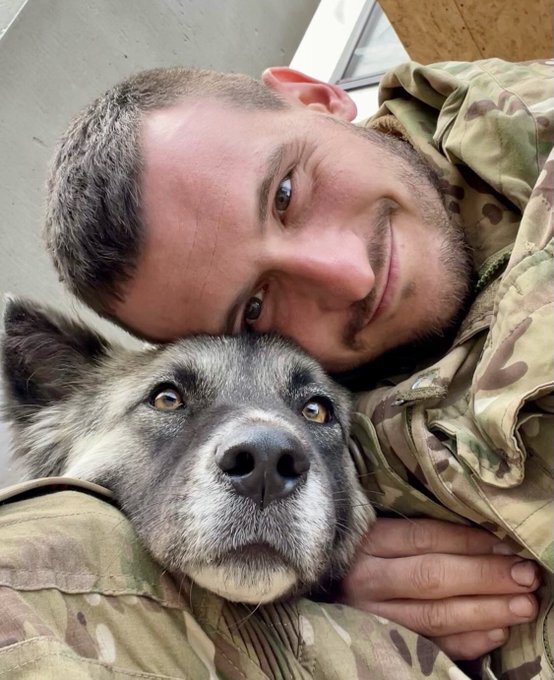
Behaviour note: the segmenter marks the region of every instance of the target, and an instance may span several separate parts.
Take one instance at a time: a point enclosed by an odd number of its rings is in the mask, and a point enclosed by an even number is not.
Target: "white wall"
[[[116,81],[139,69],[180,64],[258,75],[267,66],[289,63],[317,6],[317,0],[26,0],[0,0],[0,291],[29,296],[61,306],[71,306],[63,293],[41,244],[42,190],[46,166],[56,140],[73,114]],[[0,429],[0,487],[8,481],[5,465],[7,434]]]

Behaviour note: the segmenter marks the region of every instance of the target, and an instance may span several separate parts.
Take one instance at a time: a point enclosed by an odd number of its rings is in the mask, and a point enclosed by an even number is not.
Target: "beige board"
[[[409,55],[414,60],[424,64],[450,60],[471,60],[496,57],[511,61],[523,61],[553,57],[553,11],[554,3],[550,0],[451,0],[378,0],[380,4]]]

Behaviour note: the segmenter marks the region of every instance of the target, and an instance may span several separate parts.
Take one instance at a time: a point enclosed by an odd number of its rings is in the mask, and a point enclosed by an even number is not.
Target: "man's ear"
[[[345,91],[336,85],[323,82],[286,67],[272,67],[265,70],[261,77],[262,82],[269,88],[281,95],[292,105],[303,106],[334,115],[346,121],[352,121],[357,113],[356,105]]]
[[[16,420],[22,420],[37,408],[50,405],[66,398],[77,388],[85,375],[99,359],[106,355],[109,349],[107,341],[89,329],[53,311],[25,300],[7,299],[4,317],[4,335],[2,341],[1,360],[7,415]]]

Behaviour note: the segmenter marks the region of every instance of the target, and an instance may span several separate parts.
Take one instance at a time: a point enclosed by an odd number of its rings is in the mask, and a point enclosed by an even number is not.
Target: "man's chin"
[[[387,378],[413,372],[419,368],[434,362],[444,355],[452,344],[467,310],[468,303],[464,300],[464,304],[441,326],[437,323],[427,330],[418,332],[412,340],[384,352],[375,358],[366,358],[360,357],[358,362],[345,369],[329,371],[338,382],[352,391],[360,391],[372,388],[380,381]]]

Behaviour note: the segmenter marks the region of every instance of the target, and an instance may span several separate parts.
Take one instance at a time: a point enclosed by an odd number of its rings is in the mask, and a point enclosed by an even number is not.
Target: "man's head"
[[[91,306],[145,337],[165,341],[190,332],[235,333],[246,327],[259,332],[276,331],[293,338],[332,370],[344,370],[447,326],[467,292],[467,254],[459,231],[451,224],[429,169],[407,142],[350,125],[356,109],[344,91],[285,69],[271,69],[263,75],[264,84],[242,77],[176,70],[142,73],[111,90],[75,121],[61,144],[50,181],[47,236],[56,264],[74,292]]]
[[[144,119],[150,111],[170,107],[183,100],[206,96],[215,97],[246,109],[279,109],[285,103],[256,80],[243,75],[221,74],[212,71],[171,68],[141,72],[116,85],[76,116],[63,136],[53,160],[48,184],[45,232],[48,247],[61,278],[78,297],[102,315],[111,316],[115,301],[122,297],[124,284],[133,273],[145,239],[145,229],[141,206],[141,170],[143,162],[141,146],[141,131]]]

